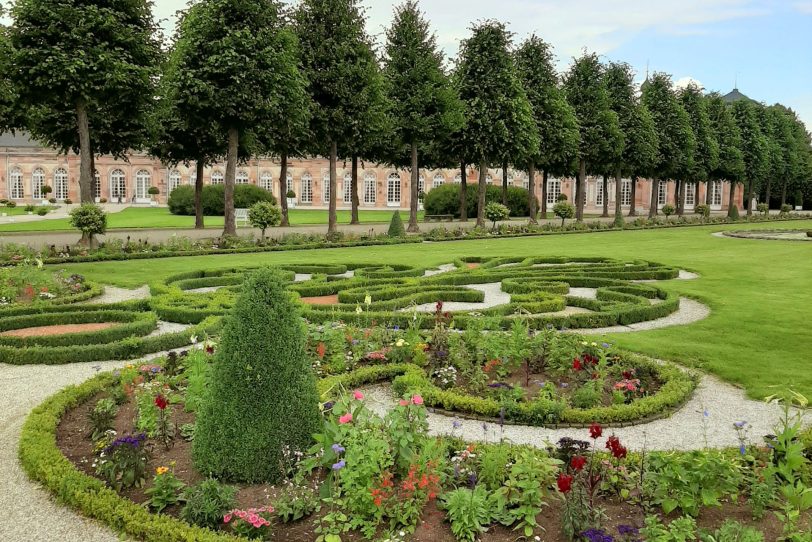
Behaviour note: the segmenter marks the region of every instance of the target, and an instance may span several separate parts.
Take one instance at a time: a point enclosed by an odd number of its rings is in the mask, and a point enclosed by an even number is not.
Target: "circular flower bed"
[[[24,311],[34,307],[73,303],[91,298],[101,294],[102,288],[85,280],[83,276],[76,274],[69,274],[64,271],[54,271],[43,266],[41,260],[31,263],[8,267],[0,267],[0,316],[16,314],[20,310]]]
[[[812,232],[801,230],[744,230],[740,231],[726,231],[722,233],[726,236],[736,238],[770,240],[793,241],[812,241]]]

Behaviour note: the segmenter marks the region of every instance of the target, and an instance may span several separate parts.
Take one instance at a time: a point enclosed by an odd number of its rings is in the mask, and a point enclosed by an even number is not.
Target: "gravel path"
[[[448,264],[444,264],[440,265],[435,269],[428,269],[423,272],[426,277],[452,271],[457,269],[455,264],[450,263]]]
[[[710,309],[705,305],[695,300],[681,296],[679,309],[673,313],[661,318],[627,325],[620,325],[602,328],[582,329],[571,330],[580,334],[586,334],[593,335],[598,334],[653,330],[678,325],[686,325],[707,318],[710,314]]]
[[[510,303],[510,294],[506,293],[501,290],[501,282],[494,283],[472,284],[465,287],[485,293],[483,302],[455,302],[453,301],[443,302],[443,309],[446,311],[476,311]],[[422,304],[412,307],[405,307],[400,311],[413,311],[433,313],[436,307],[436,302]]]
[[[679,410],[670,417],[644,424],[624,428],[606,429],[603,438],[599,439],[598,446],[602,450],[606,438],[613,433],[620,437],[622,443],[633,450],[685,450],[738,446],[739,442],[733,424],[742,421],[747,421],[749,441],[760,442],[763,435],[771,434],[782,412],[779,406],[749,399],[745,395],[744,391],[722,381],[711,375],[703,375],[693,397]],[[453,428],[454,417],[429,411],[428,418],[430,433],[434,435],[452,435],[473,441],[497,442],[502,438],[516,444],[526,444],[541,447],[565,437],[589,440],[587,429],[555,429],[518,425],[506,425],[502,428],[496,423],[457,419],[462,425],[457,429]],[[397,403],[388,383],[362,388],[368,407],[382,415]],[[812,421],[812,413],[806,413],[806,422]]]
[[[142,299],[150,297],[150,290],[148,284],[135,289],[128,289],[105,285],[102,295],[90,299],[84,302],[86,304],[109,304],[138,299]]]

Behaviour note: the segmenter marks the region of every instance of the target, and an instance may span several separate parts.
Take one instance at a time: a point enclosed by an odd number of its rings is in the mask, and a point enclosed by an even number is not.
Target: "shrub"
[[[788,204],[782,204],[780,210],[781,215],[785,215],[789,214],[792,210],[792,206]]]
[[[35,207],[31,204],[27,204],[26,206],[25,204],[24,210],[29,213],[34,211]]]
[[[291,189],[288,189],[286,193],[286,198],[291,199],[296,197],[296,193]]]
[[[766,203],[759,203],[756,208],[759,213],[761,213],[765,215],[769,214],[769,205]]]
[[[99,199],[99,203],[107,203],[107,198],[103,198],[103,197]]]
[[[249,208],[259,201],[266,201],[272,203],[277,203],[272,193],[258,186],[249,184],[237,184],[234,190],[234,202],[235,208]],[[171,192],[168,202],[169,209],[172,214],[193,216],[195,212],[194,205],[194,185],[180,185]],[[207,185],[203,187],[201,198],[204,215],[213,216],[224,216],[224,185]]]
[[[496,229],[496,222],[505,220],[510,216],[510,211],[508,207],[499,203],[491,202],[486,205],[484,211],[485,217],[493,223],[492,229]]]
[[[738,205],[735,204],[729,208],[728,213],[728,218],[732,220],[738,220],[739,218],[739,214]]]
[[[14,208],[17,206],[16,202],[12,201],[9,201],[5,204],[7,208]]]
[[[224,514],[236,506],[236,488],[221,483],[213,479],[208,479],[186,489],[183,493],[183,498],[186,502],[180,513],[181,518],[192,524],[216,530],[222,523]]]
[[[566,201],[568,200],[567,194],[561,193],[557,196],[557,202]]]
[[[48,213],[48,209],[43,207],[41,207],[36,210],[36,214],[40,216],[44,216]]]
[[[427,214],[449,214],[459,218],[459,198],[460,184],[445,184],[426,193],[424,200],[424,207]],[[529,190],[517,187],[508,187],[507,205],[511,216],[526,216],[529,208]],[[477,201],[478,185],[467,185],[467,211],[469,217],[476,216],[477,210]],[[501,187],[487,185],[486,190],[486,205],[491,202],[502,202],[502,196]]]
[[[106,230],[107,224],[107,219],[106,214],[100,206],[90,203],[85,203],[70,212],[70,225],[82,231],[82,243],[85,244],[93,245],[95,241],[95,235],[103,234]]]
[[[51,198],[48,199],[48,202],[52,204],[56,204],[57,202],[56,198],[51,197]]]
[[[699,215],[704,218],[708,218],[710,215],[710,206],[706,204],[698,204],[695,208],[695,213]]]
[[[148,194],[154,196],[159,194],[160,193],[159,189],[155,186],[150,186],[147,191]]]
[[[252,226],[261,230],[262,239],[265,240],[265,232],[268,227],[277,226],[281,223],[281,211],[278,206],[273,203],[266,201],[259,201],[250,207],[248,213],[248,218],[249,222]]]
[[[47,195],[53,191],[52,187],[48,185],[43,185],[40,190],[41,194],[43,198],[47,197]]]
[[[674,206],[670,204],[667,204],[662,207],[662,211],[665,216],[668,217],[674,214],[675,210]]]
[[[66,198],[64,201],[65,204],[67,205],[71,205],[73,203],[71,199],[70,198]]]
[[[562,228],[564,224],[566,219],[572,219],[575,215],[575,207],[571,204],[567,203],[566,200],[560,200],[553,208],[553,213],[558,217],[562,219]]]
[[[401,217],[399,211],[395,211],[392,216],[389,227],[387,236],[397,238],[406,236],[406,234]]]
[[[305,352],[306,333],[297,307],[285,287],[284,278],[278,270],[266,268],[257,271],[247,279],[231,313],[225,319],[220,346],[212,370],[212,383],[198,415],[193,448],[193,459],[200,472],[243,482],[278,481],[284,476],[282,468],[282,449],[286,446],[294,450],[306,450],[320,424],[318,404],[319,399],[313,374]]]

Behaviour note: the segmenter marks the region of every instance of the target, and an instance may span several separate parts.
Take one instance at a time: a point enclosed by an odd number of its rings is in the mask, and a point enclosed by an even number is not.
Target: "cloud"
[[[812,1],[801,1],[793,3],[793,7],[794,9],[804,14],[812,15]]]
[[[694,78],[689,76],[685,76],[678,79],[674,82],[674,86],[679,89],[683,89],[688,87],[692,83],[701,89],[704,89],[704,85],[698,80]]]

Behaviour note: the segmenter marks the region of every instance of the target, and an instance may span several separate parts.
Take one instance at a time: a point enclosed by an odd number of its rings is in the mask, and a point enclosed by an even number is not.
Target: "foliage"
[[[457,540],[475,542],[481,534],[487,531],[488,526],[491,522],[491,513],[488,490],[483,486],[479,485],[472,489],[461,487],[444,494],[442,507],[446,510],[446,516],[450,524],[452,532]]]
[[[283,446],[301,450],[308,446],[318,422],[318,399],[313,375],[304,351],[305,335],[297,308],[286,291],[278,271],[266,268],[253,273],[247,281],[231,313],[226,317],[212,373],[211,387],[198,414],[193,450],[194,461],[202,472],[242,481],[281,480],[280,461]]]
[[[219,527],[222,522],[224,514],[233,509],[236,503],[235,497],[236,493],[236,487],[223,484],[213,479],[207,479],[193,486],[188,487],[181,493],[185,504],[180,513],[182,519],[191,524],[212,529]]]
[[[96,235],[104,234],[107,228],[107,215],[101,207],[92,203],[83,203],[82,205],[74,209],[70,213],[70,225],[77,229],[90,238]]]
[[[663,213],[666,217],[670,217],[673,213],[674,214],[675,210],[674,206],[670,204],[666,204],[661,209]]]
[[[553,213],[558,217],[562,219],[562,228],[564,224],[566,219],[572,219],[575,215],[576,209],[573,205],[565,201],[560,201],[554,205],[553,209]]]
[[[645,517],[645,526],[641,531],[642,535],[647,542],[693,542],[696,538],[696,523],[693,517],[679,517],[670,522],[667,526],[663,524],[657,516],[651,515]]]
[[[406,237],[406,232],[401,219],[399,211],[394,211],[389,226],[387,236],[394,238]]]
[[[266,201],[261,201],[252,205],[248,211],[248,218],[249,222],[252,226],[261,230],[262,234],[263,241],[265,237],[265,232],[268,227],[277,226],[281,223],[282,214],[279,208],[273,203]]]
[[[764,542],[764,535],[759,531],[754,528],[746,526],[732,519],[727,519],[715,532],[700,535],[701,542]]]
[[[494,514],[504,525],[515,525],[513,530],[521,530],[525,537],[531,537],[535,531],[539,527],[536,518],[545,504],[544,499],[547,495],[547,488],[552,484],[557,463],[547,458],[542,458],[533,452],[525,451],[518,456],[510,467],[504,485],[497,490],[494,501],[496,508]]]
[[[250,208],[258,202],[267,202],[276,205],[276,199],[271,192],[255,185],[249,184],[239,184],[234,187],[234,203],[236,208]],[[168,204],[170,212],[177,215],[194,215],[194,187],[189,185],[179,185],[169,195]],[[224,185],[204,185],[202,193],[202,204],[203,214],[209,216],[222,216],[224,212]]]
[[[711,209],[709,205],[705,204],[697,204],[694,209],[695,213],[699,215],[704,218],[709,218]]]
[[[507,206],[494,202],[490,202],[485,207],[485,217],[493,223],[492,229],[496,230],[496,222],[506,220],[510,215],[510,210]]]
[[[89,419],[91,426],[92,432],[90,436],[94,442],[99,440],[106,435],[108,431],[114,429],[114,423],[116,415],[118,412],[118,407],[113,399],[109,398],[104,398],[99,400],[89,414]]]
[[[427,214],[460,216],[459,198],[459,185],[453,184],[445,184],[429,191],[424,198],[424,207]],[[507,205],[512,217],[527,216],[530,193],[524,188],[509,186]],[[466,202],[468,209],[468,216],[475,215],[477,202],[476,201],[477,187],[473,185],[468,185]],[[486,189],[486,205],[493,202],[498,203],[502,202],[501,188],[489,184]]]
[[[186,486],[183,482],[176,477],[172,467],[157,467],[155,475],[153,479],[153,485],[145,490],[145,494],[149,499],[149,506],[158,513],[162,512],[165,508],[185,501],[181,494]]]
[[[713,131],[713,127],[708,109],[708,101],[704,96],[702,89],[694,83],[690,83],[687,87],[683,88],[679,94],[681,104],[687,113],[696,144],[690,169],[679,177],[687,181],[698,182],[706,181],[713,171],[717,170],[720,166],[720,145]]]
[[[273,501],[275,514],[283,523],[293,522],[308,516],[320,509],[320,501],[318,495],[314,489],[303,484],[294,482],[290,485],[286,485],[283,492]]]
[[[715,167],[709,171],[710,178],[717,180],[738,181],[744,174],[745,166],[743,158],[741,133],[728,105],[718,93],[711,93],[705,98],[710,124],[711,132],[716,139],[719,150],[719,159]]]
[[[146,435],[142,433],[137,435],[127,435],[113,440],[101,453],[96,465],[96,474],[105,480],[109,485],[117,490],[134,487],[141,487],[146,479],[146,469],[149,456],[145,445]]]

